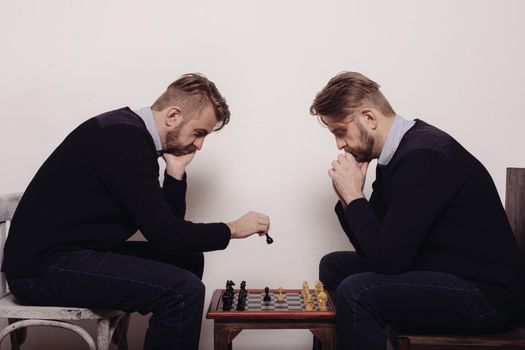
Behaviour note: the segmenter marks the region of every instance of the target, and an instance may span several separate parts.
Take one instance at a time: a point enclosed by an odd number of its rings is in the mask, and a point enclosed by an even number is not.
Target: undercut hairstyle
[[[383,114],[388,117],[393,117],[395,113],[389,102],[379,90],[380,86],[375,82],[361,74],[356,72],[342,72],[331,78],[327,84],[316,96],[310,108],[310,114],[318,117],[320,121],[324,124],[321,117],[325,117],[336,120],[340,120],[351,114],[358,108],[366,104],[376,108]]]
[[[192,115],[200,110],[208,104],[211,104],[214,109],[218,123],[214,130],[220,130],[230,121],[230,111],[225,99],[220,93],[214,83],[205,76],[199,73],[190,73],[184,75],[169,85],[165,92],[154,102],[151,108],[156,111],[160,111],[171,106],[178,106],[186,112],[186,115]]]

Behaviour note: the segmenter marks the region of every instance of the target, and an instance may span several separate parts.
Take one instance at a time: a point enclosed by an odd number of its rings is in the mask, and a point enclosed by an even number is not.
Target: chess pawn
[[[312,294],[308,292],[305,296],[306,296],[306,300],[311,301],[312,299]]]
[[[302,293],[303,298],[305,301],[308,297],[309,293],[307,290],[303,290]]]
[[[263,300],[265,302],[270,302],[271,300],[271,298],[269,294],[269,288],[267,287],[265,287],[265,294]]]
[[[311,301],[306,301],[305,304],[305,310],[308,311],[313,311],[313,305]]]
[[[320,311],[327,311],[327,298],[328,300],[327,294],[323,291],[321,291],[318,295],[318,302]]]
[[[279,288],[279,293],[277,297],[277,300],[275,300],[279,303],[283,303],[285,302],[285,298],[283,293],[283,289],[281,288]]]

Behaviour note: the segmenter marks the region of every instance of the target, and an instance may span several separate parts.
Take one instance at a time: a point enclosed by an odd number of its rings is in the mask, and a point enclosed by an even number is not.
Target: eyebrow
[[[199,128],[200,129],[196,129],[195,132],[199,132],[204,134],[205,135],[211,134],[210,133],[209,131],[205,129]]]

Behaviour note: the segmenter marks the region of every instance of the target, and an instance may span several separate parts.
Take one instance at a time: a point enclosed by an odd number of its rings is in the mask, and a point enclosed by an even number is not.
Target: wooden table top
[[[278,310],[266,310],[262,309],[265,304],[261,301],[260,303],[252,304],[250,308],[242,311],[238,311],[234,309],[227,311],[222,311],[222,296],[226,289],[216,289],[213,293],[206,317],[207,319],[222,320],[224,321],[229,320],[233,321],[238,320],[258,320],[262,321],[275,320],[285,321],[290,320],[326,320],[326,321],[335,319],[335,306],[327,292],[328,299],[327,302],[327,311],[318,311],[320,310],[308,311],[304,310],[304,308],[291,310],[287,308],[286,303],[282,304],[276,304],[281,308]],[[293,295],[297,299],[297,295],[303,291],[299,289],[283,289],[283,293]],[[247,289],[249,295],[264,294],[264,289]],[[278,294],[278,289],[270,289],[270,293]],[[314,290],[310,289],[310,292],[315,300]],[[236,296],[240,289],[235,289]]]

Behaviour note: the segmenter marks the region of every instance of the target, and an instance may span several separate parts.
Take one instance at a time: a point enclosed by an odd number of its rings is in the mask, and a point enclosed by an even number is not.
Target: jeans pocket
[[[8,282],[9,288],[11,292],[17,299],[21,304],[32,305],[45,306],[49,306],[53,305],[53,298],[52,293],[43,288],[36,283],[35,282],[36,279],[28,278],[8,278]]]

